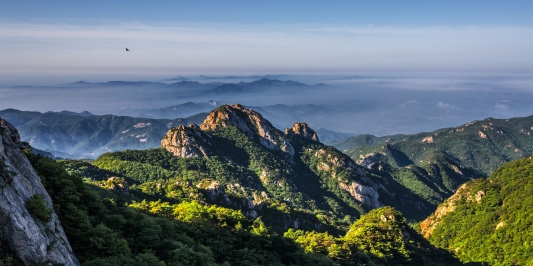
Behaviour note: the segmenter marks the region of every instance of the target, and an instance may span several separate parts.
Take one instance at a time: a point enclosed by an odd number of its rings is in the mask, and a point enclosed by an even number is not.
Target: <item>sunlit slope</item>
[[[533,231],[530,227],[533,223],[533,215],[531,211],[533,207],[533,158],[529,158],[513,161],[502,166],[487,179],[468,182],[459,189],[457,193],[440,205],[436,212],[421,223],[422,233],[433,245],[453,251],[462,260],[466,262],[485,262],[491,265],[533,265]]]

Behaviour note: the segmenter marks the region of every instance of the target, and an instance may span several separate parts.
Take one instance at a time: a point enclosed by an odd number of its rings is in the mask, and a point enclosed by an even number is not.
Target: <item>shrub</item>
[[[42,221],[47,222],[51,220],[52,216],[53,210],[47,207],[45,202],[44,199],[43,195],[39,194],[34,194],[26,204],[26,207],[30,213]]]

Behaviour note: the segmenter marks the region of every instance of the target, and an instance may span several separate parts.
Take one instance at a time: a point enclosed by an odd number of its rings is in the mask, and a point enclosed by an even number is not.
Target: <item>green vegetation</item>
[[[406,224],[405,219],[399,212],[390,207],[384,207],[370,211],[352,225],[344,237],[334,237],[327,233],[307,232],[300,230],[289,229],[284,235],[299,244],[306,252],[323,254],[344,265],[356,265],[362,263],[369,265],[459,265],[460,263],[446,252],[433,247],[417,233]]]
[[[311,230],[315,228],[317,223],[324,228],[346,230],[351,222],[366,210],[346,192],[338,188],[336,181],[326,174],[319,178],[316,171],[311,170],[315,165],[309,166],[306,161],[310,155],[303,154],[301,159],[296,157],[292,165],[281,152],[272,152],[260,145],[233,126],[220,128],[210,133],[213,137],[211,146],[216,147],[215,155],[205,158],[179,158],[162,149],[117,152],[104,154],[94,161],[94,165],[103,170],[143,183],[135,187],[147,191],[150,184],[157,183],[190,182],[191,186],[205,189],[214,179],[224,187],[232,187],[236,189],[226,189],[226,194],[237,201],[244,198],[255,199],[269,206],[259,212],[275,215],[265,220],[279,233],[286,230],[284,214],[303,219],[302,227]],[[313,142],[313,149],[326,149],[337,156],[346,157],[333,148]],[[303,149],[307,142],[291,138],[296,148]],[[339,176],[345,176],[346,181],[356,176],[338,168]],[[160,192],[167,195],[171,191],[163,187]]]
[[[130,201],[131,195],[125,195],[85,184],[79,176],[68,174],[60,164],[49,158],[27,153],[28,158],[41,177],[46,188],[53,200],[55,210],[63,226],[75,253],[84,265],[291,265],[335,265],[328,257],[305,253],[294,242],[270,232],[262,222],[245,219],[242,212],[214,205],[209,206],[194,200],[182,201],[176,204],[163,201]]]
[[[533,265],[533,232],[531,228],[533,221],[533,214],[531,210],[533,206],[533,158],[524,159],[510,162],[501,167],[486,180],[477,180],[467,183],[467,186],[444,204],[456,206],[454,210],[443,217],[431,216],[423,225],[432,224],[436,225],[428,239],[434,245],[454,252],[463,262],[481,262],[490,265]]]
[[[52,218],[53,210],[47,206],[45,201],[43,195],[39,194],[34,194],[26,203],[26,207],[30,213],[39,219],[44,222],[48,222]]]
[[[508,119],[496,119],[490,118],[480,121],[476,121],[454,128],[447,128],[428,133],[422,133],[411,135],[398,135],[379,137],[364,135],[353,137],[343,142],[335,143],[334,146],[342,150],[359,163],[371,169],[372,174],[386,178],[393,191],[409,195],[396,200],[396,204],[386,200],[387,195],[380,195],[386,204],[394,206],[411,220],[420,220],[429,215],[436,207],[440,203],[452,195],[461,184],[473,179],[487,176],[498,167],[507,162],[525,157],[533,154],[533,116],[528,117]]]
[[[370,135],[371,141],[363,141],[364,135],[351,138],[343,142],[334,145],[339,148],[356,160],[363,156],[375,152],[382,152],[386,154],[381,160],[395,167],[402,167],[410,164],[421,165],[436,154],[444,154],[451,160],[466,168],[471,168],[486,176],[493,172],[501,165],[512,160],[523,158],[533,154],[533,116],[520,118],[506,119],[487,118],[481,121],[476,121],[454,128],[446,128],[431,132],[404,136],[396,135],[377,138]],[[386,139],[390,139],[385,146],[384,144]],[[380,143],[374,146],[373,142]]]
[[[24,266],[23,262],[19,260],[15,252],[12,251],[9,247],[8,243],[1,240],[0,241],[0,266]]]
[[[388,222],[398,223],[397,227],[378,224],[376,228],[383,226],[383,230],[375,230],[371,235],[378,241],[384,240],[397,245],[376,243],[384,257],[356,241],[359,237],[350,231],[344,238],[313,231],[289,230],[284,237],[271,229],[263,220],[273,212],[275,207],[290,213],[294,211],[281,205],[275,205],[260,218],[248,219],[241,210],[207,204],[200,188],[193,187],[187,180],[163,182],[162,180],[143,183],[130,187],[131,194],[102,188],[98,185],[110,180],[91,181],[95,186],[83,182],[80,176],[68,173],[62,166],[84,166],[84,163],[67,161],[60,164],[47,157],[27,153],[28,157],[40,176],[54,203],[54,207],[76,254],[84,265],[311,265],[386,265],[393,264],[400,265],[418,261],[420,257],[426,258],[428,250],[438,255],[428,262],[447,261],[457,263],[449,253],[441,253],[429,245],[421,243],[419,252],[403,252],[405,245],[410,246],[410,240],[392,232],[399,228],[409,231],[412,239],[421,238],[405,224],[405,218],[389,207],[362,216],[361,220],[387,211],[397,216]],[[382,237],[373,235],[388,232]],[[407,241],[403,245],[397,241]]]
[[[14,173],[8,169],[7,164],[6,166],[5,161],[1,160],[3,161],[0,161],[0,178],[4,181],[1,183],[11,184],[13,181],[13,177]],[[2,185],[3,187],[3,184]]]

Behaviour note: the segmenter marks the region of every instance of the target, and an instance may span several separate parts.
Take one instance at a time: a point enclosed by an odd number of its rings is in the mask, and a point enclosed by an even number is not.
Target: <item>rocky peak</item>
[[[304,138],[315,141],[319,142],[319,140],[318,136],[315,131],[308,126],[307,123],[299,122],[298,122],[294,124],[292,128],[287,128],[285,132],[288,135],[298,135]]]
[[[290,143],[286,139],[285,134],[276,128],[259,113],[238,104],[232,105],[223,105],[211,112],[200,126],[201,130],[215,130],[220,127],[234,126],[236,127],[250,138],[259,140],[261,145],[270,150],[281,150],[291,155],[294,155],[294,149]]]
[[[18,132],[10,123],[0,118],[0,238],[4,243],[8,243],[9,247],[25,265],[79,265],[79,262],[75,256],[59,220],[56,214],[52,212],[50,217],[45,220],[31,213],[26,204],[37,198],[49,210],[53,210],[53,205],[50,197],[42,184],[41,180],[21,150],[28,147],[27,143],[21,142]]]
[[[211,136],[207,133],[201,130],[199,126],[194,124],[187,126],[180,125],[180,126],[170,129],[164,137],[161,142],[162,147],[176,156],[183,157],[207,157],[209,152],[210,142]]]

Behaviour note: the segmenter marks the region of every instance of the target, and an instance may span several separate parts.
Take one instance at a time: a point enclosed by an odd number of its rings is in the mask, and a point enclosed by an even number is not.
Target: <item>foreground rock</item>
[[[8,243],[9,247],[24,264],[29,265],[43,264],[48,265],[80,265],[74,254],[56,214],[52,213],[43,220],[43,216],[37,214],[34,208],[31,214],[26,205],[33,199],[43,204],[44,212],[51,211],[53,205],[51,199],[42,184],[40,179],[23,153],[20,148],[29,148],[27,144],[21,142],[18,132],[11,124],[0,118],[0,238],[4,243]]]

